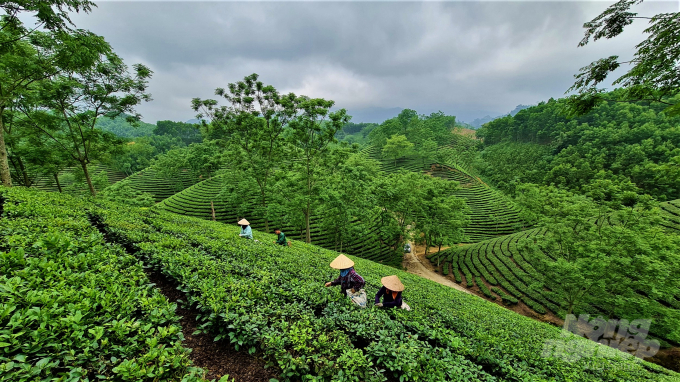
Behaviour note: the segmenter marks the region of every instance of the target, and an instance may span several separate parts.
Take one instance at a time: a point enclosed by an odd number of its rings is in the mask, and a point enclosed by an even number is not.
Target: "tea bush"
[[[93,211],[110,235],[135,251],[141,258],[175,280],[190,297],[190,303],[202,311],[202,330],[210,332],[217,338],[227,338],[239,348],[259,353],[280,370],[281,380],[370,381],[396,377],[402,381],[622,381],[653,381],[676,378],[674,373],[607,348],[573,363],[542,356],[545,342],[561,338],[561,330],[508,311],[498,306],[407,273],[362,259],[357,258],[355,268],[367,280],[366,289],[370,297],[378,291],[380,277],[396,273],[407,287],[405,298],[414,310],[409,312],[398,309],[387,310],[371,307],[363,310],[355,307],[336,289],[323,287],[323,283],[338,276],[328,265],[337,253],[302,243],[293,247],[273,245],[274,235],[259,234],[264,240],[259,243],[238,238],[238,227],[151,210],[136,213],[107,206]],[[596,363],[598,368],[587,367]]]
[[[149,285],[138,259],[170,276],[188,296],[188,302],[201,312],[199,330],[227,339],[241,350],[260,355],[277,369],[282,381],[383,381],[388,378],[409,381],[675,381],[677,374],[606,347],[593,345],[597,351],[574,362],[542,355],[546,342],[565,338],[559,329],[510,312],[501,307],[413,275],[362,259],[355,259],[355,268],[366,280],[367,294],[377,293],[380,277],[396,273],[407,287],[404,297],[413,310],[357,308],[335,288],[323,288],[323,283],[338,276],[328,265],[337,253],[302,243],[291,248],[273,245],[274,235],[260,234],[262,243],[238,238],[238,228],[152,209],[129,208],[102,201],[78,201],[59,195],[3,188],[4,212],[0,223],[2,240],[2,317],[0,321],[3,377],[7,380],[190,380],[199,378],[200,372],[192,367],[178,341],[182,339],[170,304]],[[106,234],[107,244],[91,223]],[[574,336],[573,341],[591,342]]]
[[[203,370],[191,366],[187,349],[181,346],[182,336],[173,305],[151,286],[138,260],[116,245],[107,244],[102,236],[88,221],[81,201],[62,195],[0,188],[0,201],[4,201],[0,229],[0,381],[77,381],[81,380],[156,381],[169,380],[202,381]]]

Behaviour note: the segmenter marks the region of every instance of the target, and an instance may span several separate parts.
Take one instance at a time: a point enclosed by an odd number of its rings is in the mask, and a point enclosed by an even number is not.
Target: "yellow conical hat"
[[[381,281],[382,285],[386,287],[388,289],[397,292],[402,291],[406,288],[404,286],[396,275],[390,275],[392,276],[387,276],[382,278]]]
[[[353,267],[354,263],[353,261],[346,256],[342,254],[341,254],[333,260],[330,264],[330,267],[336,269],[345,269]]]
[[[250,225],[250,223],[244,218],[245,219],[242,219],[236,224],[241,225]]]

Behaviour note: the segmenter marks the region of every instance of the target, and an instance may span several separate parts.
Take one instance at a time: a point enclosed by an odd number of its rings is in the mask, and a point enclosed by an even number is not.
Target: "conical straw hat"
[[[248,225],[250,224],[246,219],[242,219],[236,224],[241,225]]]
[[[353,267],[354,263],[353,261],[346,256],[342,254],[341,254],[333,260],[330,264],[330,267],[336,269],[345,269]]]
[[[390,275],[392,276],[387,276],[382,278],[381,281],[382,285],[386,287],[388,289],[396,292],[403,291],[405,287],[404,286],[396,275]]]

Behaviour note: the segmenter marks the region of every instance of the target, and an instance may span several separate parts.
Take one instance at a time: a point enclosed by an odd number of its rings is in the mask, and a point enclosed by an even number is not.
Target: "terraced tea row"
[[[110,185],[118,182],[128,177],[125,173],[115,170],[108,166],[98,163],[88,165],[88,169],[90,176],[94,176],[105,171]],[[34,187],[41,190],[54,192],[58,192],[58,187],[55,179],[50,176],[39,176],[33,186]],[[70,187],[74,182],[73,178],[64,177],[64,175],[71,174],[81,170],[80,167],[74,167],[70,167],[63,170],[59,173],[60,178],[68,178],[66,179],[60,179],[60,184],[62,188]]]
[[[219,176],[201,182],[178,193],[161,202],[158,207],[177,214],[209,220],[213,219],[213,206],[215,214],[215,220],[228,224],[234,224],[241,218],[246,217],[254,229],[264,231],[266,221],[255,211],[258,201],[254,195],[245,196],[237,206],[223,200],[219,195],[225,182],[223,178]],[[328,249],[340,249],[344,252],[382,263],[395,264],[400,263],[401,259],[390,248],[380,245],[371,232],[366,233],[362,238],[347,243],[343,243],[341,248],[336,245],[333,232],[322,229],[319,223],[323,216],[313,216],[310,230],[312,243]],[[303,237],[302,232],[299,227],[281,227],[289,239],[296,239],[298,232]],[[242,211],[241,216],[237,211]]]
[[[662,225],[671,230],[675,231],[680,232],[680,199],[676,199],[671,201],[659,204],[662,210],[664,221]]]
[[[389,173],[403,169],[419,172],[423,171],[440,178],[459,182],[462,188],[452,195],[465,200],[470,210],[471,223],[464,229],[469,243],[473,243],[499,236],[513,233],[526,228],[524,223],[520,220],[518,210],[509,202],[505,196],[489,187],[480,180],[469,173],[461,166],[454,162],[447,162],[443,164],[432,162],[423,163],[420,158],[401,158],[395,161],[382,160],[378,148],[370,147],[363,151],[370,157],[380,162],[382,170]]]
[[[175,308],[149,281],[140,262],[120,246],[109,244],[87,218],[88,204],[66,195],[14,188],[7,189],[0,186],[0,313],[0,381],[84,381],[91,380],[142,381],[203,381],[204,370],[192,367],[188,350],[182,347],[182,334]]]
[[[338,254],[303,242],[288,248],[272,244],[275,235],[261,234],[263,240],[259,243],[238,238],[238,227],[149,210],[137,213],[109,208],[95,211],[108,232],[120,242],[138,249],[139,255],[178,283],[179,287],[188,292],[188,302],[202,311],[202,328],[217,338],[226,338],[238,346],[260,354],[279,369],[282,380],[355,381],[379,381],[388,378],[413,381],[651,381],[671,380],[677,375],[658,366],[639,361],[619,351],[573,336],[566,338],[587,351],[575,362],[546,351],[552,342],[564,340],[559,329],[518,315],[487,302],[416,276],[361,259],[355,259],[355,267],[367,281],[365,289],[370,296],[378,290],[380,277],[395,273],[406,285],[405,297],[412,309],[408,312],[400,309],[358,308],[336,290],[322,287],[323,283],[338,275],[327,264]]]
[[[541,279],[532,265],[533,259],[529,258],[520,243],[525,240],[531,240],[545,233],[545,228],[537,228],[480,242],[475,244],[459,247],[454,247],[428,256],[431,263],[440,270],[442,274],[450,277],[458,283],[470,288],[478,287],[480,292],[488,299],[509,304],[516,304],[520,302],[539,314],[544,314],[549,311],[563,318],[566,310],[560,303],[554,301],[546,290],[533,288],[532,285]],[[668,296],[662,301],[654,302],[663,310],[665,306],[669,309],[680,310],[680,292],[676,297]],[[664,334],[659,333],[653,328],[650,333],[655,334],[663,340],[673,343],[678,343],[678,338],[670,338]],[[588,311],[593,314],[602,314],[599,309],[591,306]]]
[[[153,166],[147,168],[132,175],[123,181],[135,190],[148,193],[153,196],[155,201],[159,202],[197,183],[203,179],[192,178],[188,171],[184,171],[173,179],[167,179],[159,175]]]

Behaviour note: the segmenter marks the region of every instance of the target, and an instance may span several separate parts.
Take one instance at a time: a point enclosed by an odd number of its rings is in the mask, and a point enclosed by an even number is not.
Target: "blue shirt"
[[[249,224],[245,229],[243,228],[241,228],[241,233],[240,235],[249,239],[253,239],[251,226],[250,228]]]

